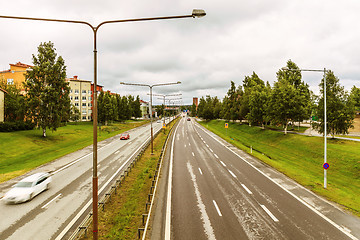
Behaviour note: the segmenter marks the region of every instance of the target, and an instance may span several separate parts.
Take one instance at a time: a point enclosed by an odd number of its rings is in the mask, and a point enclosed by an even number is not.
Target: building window
[[[72,89],[70,89],[70,93],[72,93]]]
[[[9,85],[13,85],[14,83],[14,79],[7,79],[7,84]]]
[[[77,89],[75,89],[75,94],[78,94],[79,92],[79,90]]]
[[[86,103],[82,103],[82,107],[86,107]]]
[[[73,96],[70,96],[70,100],[73,100]]]
[[[92,93],[91,89],[90,91],[89,89],[88,94],[91,95]]]
[[[86,96],[83,96],[82,99],[84,101],[86,101]]]
[[[88,116],[88,120],[91,120],[91,116]]]
[[[92,99],[91,95],[89,98],[88,96],[88,100],[91,101]]]
[[[76,104],[74,105],[78,107],[79,105],[79,103],[74,103]]]
[[[79,97],[77,96],[75,96],[75,101],[78,101],[79,99]]]
[[[88,107],[92,107],[92,103],[88,103]]]
[[[86,94],[86,90],[82,90],[82,94]]]
[[[92,115],[90,114],[92,114],[92,110],[88,110],[88,114]]]
[[[84,117],[83,115],[82,120],[86,120],[87,119],[85,115]]]

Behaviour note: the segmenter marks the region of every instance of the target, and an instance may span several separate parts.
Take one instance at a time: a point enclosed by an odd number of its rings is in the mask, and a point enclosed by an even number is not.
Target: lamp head
[[[206,16],[206,14],[204,10],[200,9],[193,9],[192,14],[193,18],[198,17],[196,18],[200,18]]]

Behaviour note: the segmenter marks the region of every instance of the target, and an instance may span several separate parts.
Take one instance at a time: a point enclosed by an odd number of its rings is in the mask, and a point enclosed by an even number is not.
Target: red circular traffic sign
[[[323,167],[326,171],[329,167],[330,166],[329,163],[325,163],[324,162]]]

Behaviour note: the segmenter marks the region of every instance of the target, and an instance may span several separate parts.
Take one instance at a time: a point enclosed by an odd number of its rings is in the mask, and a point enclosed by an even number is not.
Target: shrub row
[[[30,121],[22,122],[24,121],[17,121],[15,122],[1,122],[0,125],[0,132],[10,132],[24,130],[30,130],[34,129],[35,125],[35,124]]]

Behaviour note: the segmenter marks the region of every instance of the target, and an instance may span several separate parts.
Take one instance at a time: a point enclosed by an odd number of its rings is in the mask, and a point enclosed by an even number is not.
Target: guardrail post
[[[138,237],[140,240],[141,236],[141,231],[144,231],[144,228],[138,228]]]
[[[144,218],[148,216],[148,214],[142,214],[142,224],[145,225],[145,223]]]

